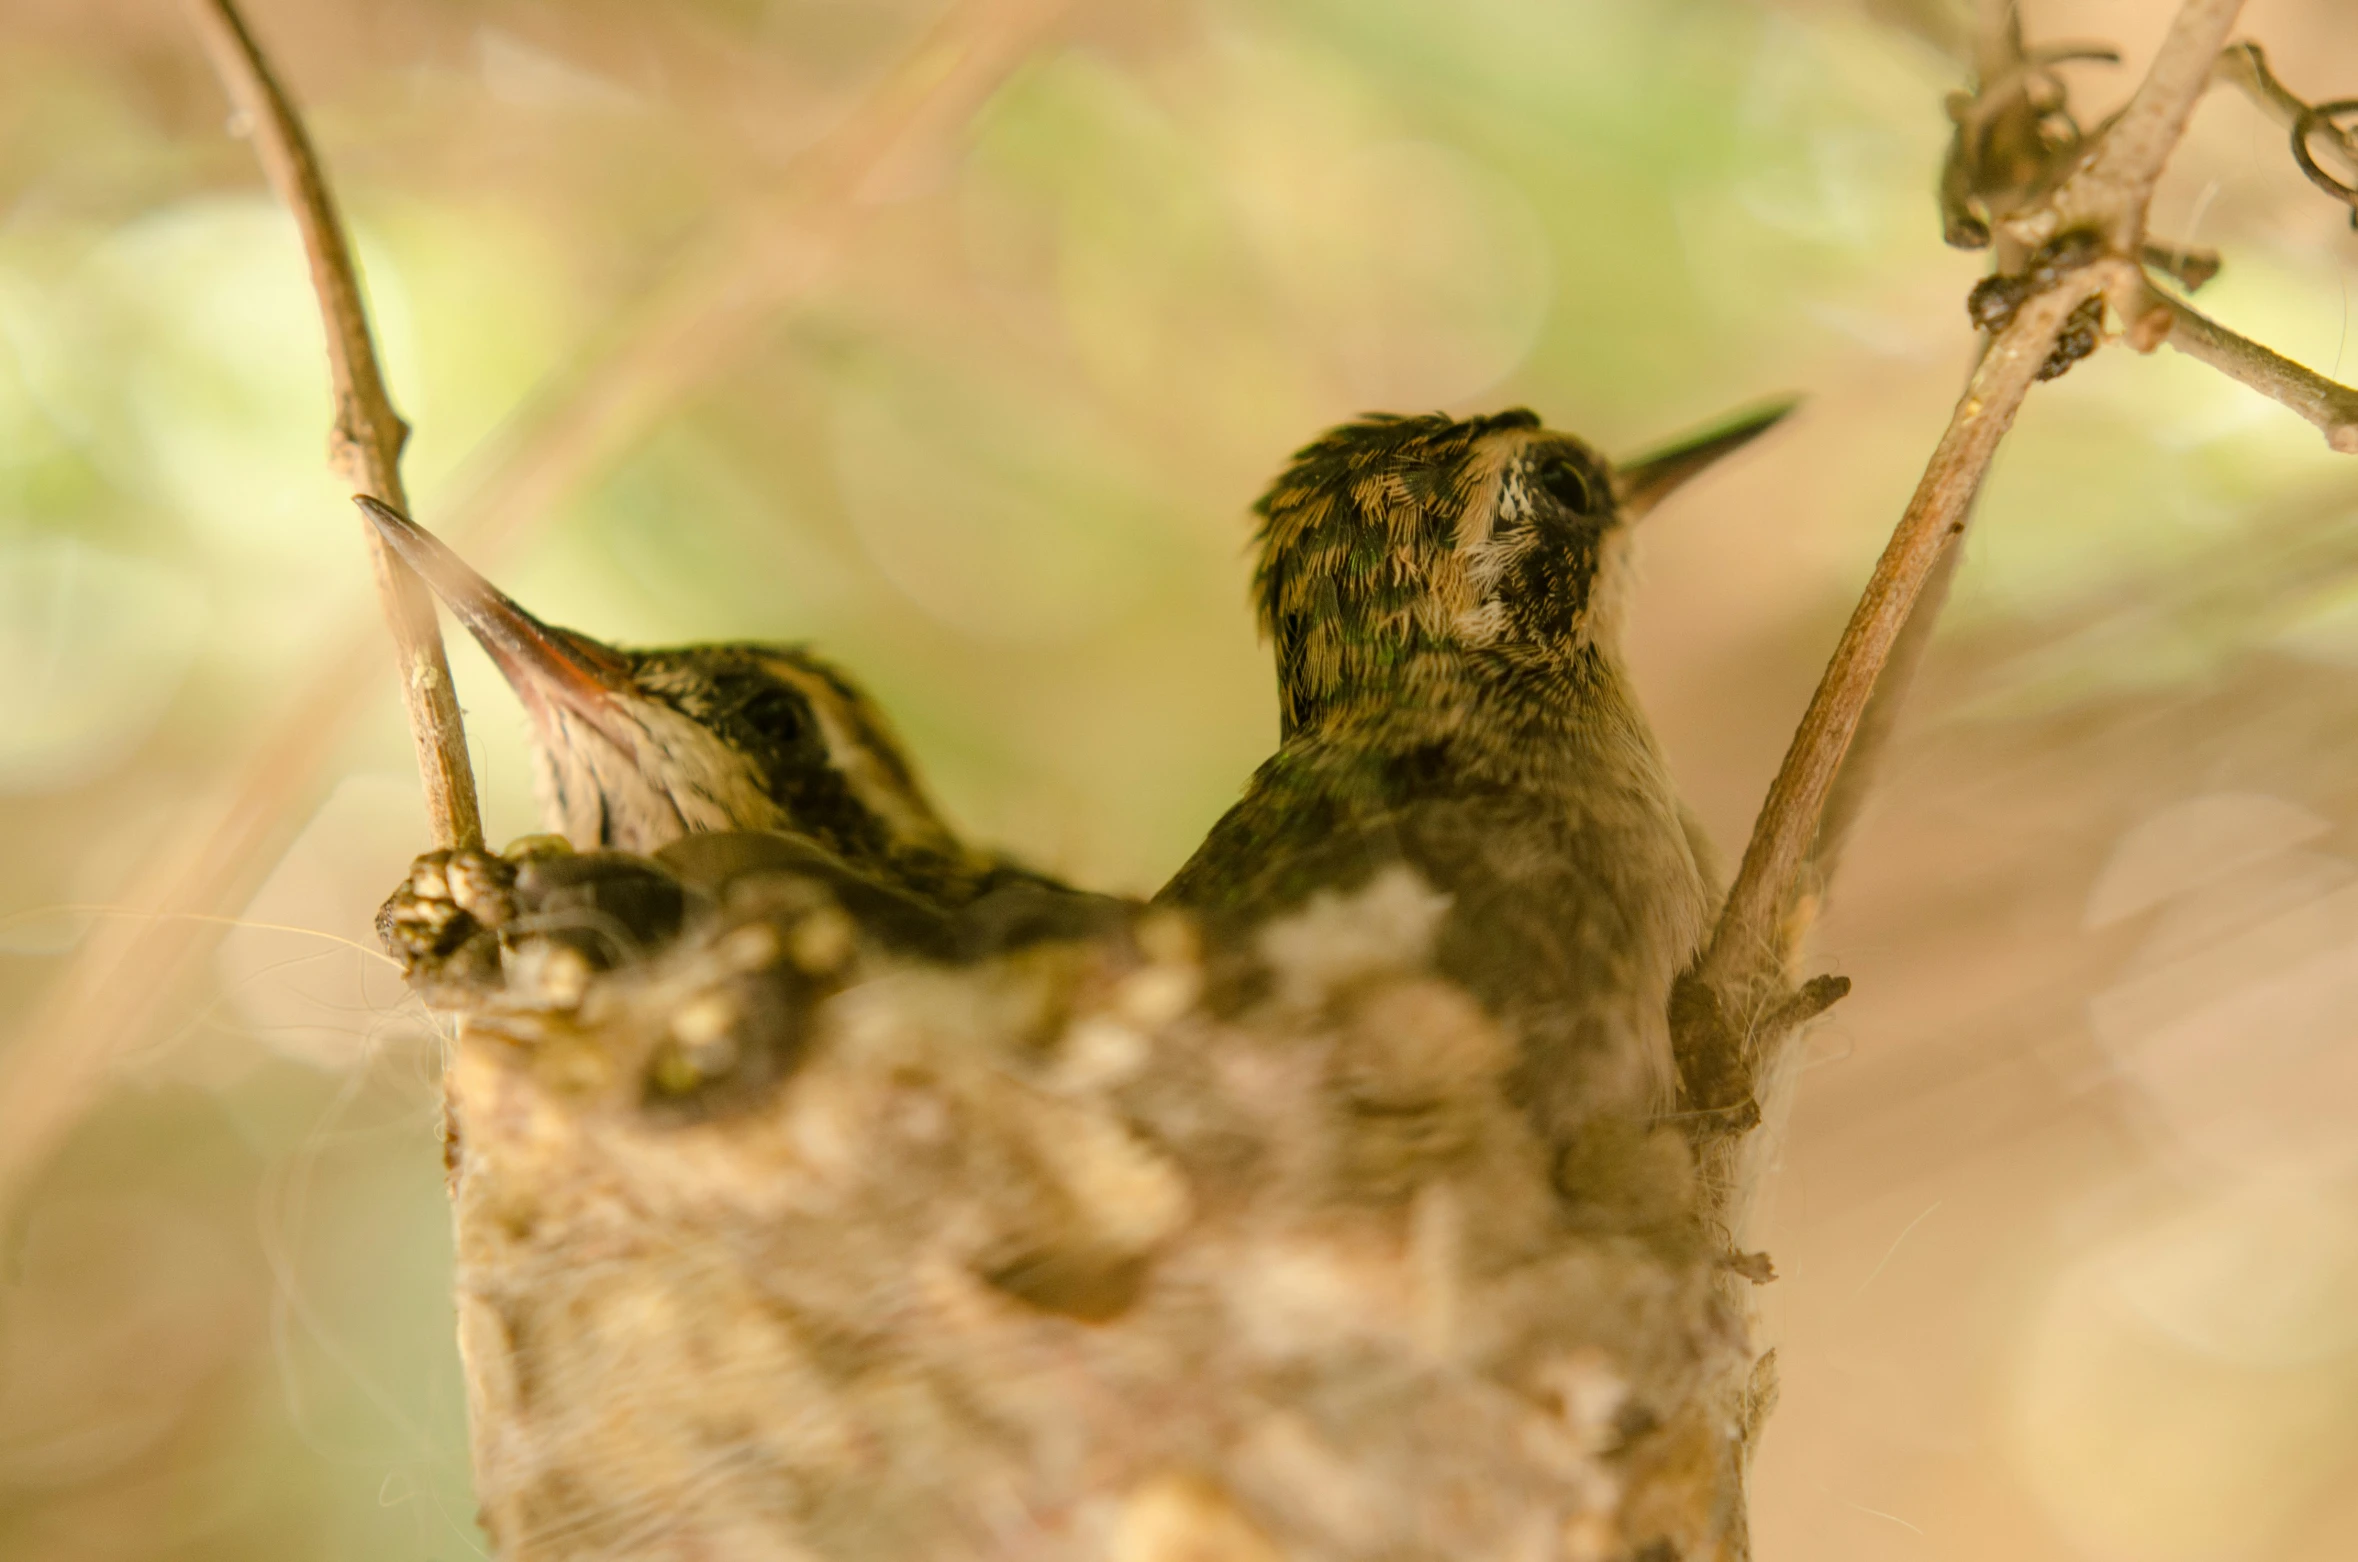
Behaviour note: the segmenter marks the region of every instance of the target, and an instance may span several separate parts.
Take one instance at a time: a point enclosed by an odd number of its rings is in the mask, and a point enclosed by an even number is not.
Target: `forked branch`
[[[2013,286],[2012,299],[1856,608],[1770,789],[1718,924],[1673,998],[1673,1014],[1698,1122],[1740,1131],[1758,1120],[1752,1091],[1784,1036],[1843,990],[1835,981],[1812,984],[1797,1002],[1787,969],[1811,907],[1804,899],[1812,847],[1880,677],[1907,632],[1916,603],[1964,524],[2000,441],[2068,329],[2084,331],[2090,299],[2107,296],[2140,351],[2176,335],[2190,352],[2226,355],[2218,329],[2152,290],[2141,268],[2151,192],[2212,75],[2242,0],[2186,0],[2138,90],[2086,150],[2077,134],[2059,139],[2023,131],[2018,142],[2050,141],[2065,178],[2021,174],[1999,181],[2022,193],[2021,204],[1991,213],[2004,273],[2033,253],[2049,260]],[[1991,182],[1966,165],[1977,139],[1961,138],[1943,189],[1953,235],[1975,191]],[[1984,66],[2027,61],[2011,6],[1985,9]],[[2289,401],[2297,393],[2322,409],[2343,405],[2293,374],[2265,365],[2239,376]],[[1963,137],[1972,104],[1953,105]],[[2047,111],[2024,99],[2023,114]]]
[[[408,511],[398,463],[409,429],[392,404],[384,382],[350,248],[330,190],[299,116],[232,0],[189,0],[192,17],[272,185],[298,222],[323,319],[336,411],[330,438],[330,465],[354,489]],[[430,592],[369,527],[363,527],[381,605],[399,655],[403,696],[437,846],[479,847],[483,836],[462,725]]]
[[[2026,246],[2039,246],[2064,233],[2084,229],[2100,234],[2114,254],[2138,255],[2153,190],[2205,89],[2244,0],[2185,0],[2136,93],[2105,131],[2093,155],[2064,181],[2049,200],[2012,218],[2006,226]]]

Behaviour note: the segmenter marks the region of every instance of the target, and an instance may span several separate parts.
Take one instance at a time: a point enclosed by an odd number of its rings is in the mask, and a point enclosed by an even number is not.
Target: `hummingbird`
[[[484,648],[524,704],[532,724],[535,776],[546,826],[592,858],[619,853],[654,859],[695,887],[717,892],[737,878],[769,872],[816,874],[861,904],[890,904],[954,923],[928,946],[971,956],[1048,938],[1086,935],[1119,924],[1127,903],[1081,890],[965,841],[944,822],[884,711],[846,672],[801,646],[742,642],[629,651],[541,621],[481,576],[425,529],[377,499],[356,496],[363,512]]]
[[[1477,417],[1374,415],[1332,430],[1302,450],[1261,500],[1254,596],[1261,628],[1274,645],[1281,714],[1280,746],[1156,900],[1199,913],[1216,936],[1242,933],[1324,891],[1350,892],[1397,863],[1414,869],[1451,900],[1437,932],[1433,960],[1517,1034],[1520,1060],[1512,1084],[1540,1130],[1558,1144],[1600,1117],[1642,1122],[1673,1110],[1678,1082],[1666,1012],[1671,983],[1704,936],[1720,890],[1702,831],[1680,801],[1619,646],[1632,577],[1633,524],[1687,480],[1785,417],[1793,402],[1764,407],[1619,467],[1523,408]]]

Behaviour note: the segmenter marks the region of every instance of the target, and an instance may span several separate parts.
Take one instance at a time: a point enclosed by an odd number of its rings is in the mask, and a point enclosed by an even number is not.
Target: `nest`
[[[520,860],[436,854],[388,904],[387,924],[433,1002],[457,1019],[447,1086],[460,1319],[484,1520],[505,1558],[1119,1559],[1699,1558],[1743,1555],[1742,1461],[1768,1389],[1744,1342],[1742,1286],[1694,1218],[1692,1155],[1672,1131],[1600,1128],[1566,1154],[1544,1145],[1505,1088],[1515,1053],[1488,1016],[1426,961],[1441,901],[1405,870],[1261,929],[1248,949],[1208,952],[1186,918],[1127,906],[1083,935],[1052,926],[983,941],[882,923],[828,874],[778,864],[705,883],[644,859],[523,852]]]

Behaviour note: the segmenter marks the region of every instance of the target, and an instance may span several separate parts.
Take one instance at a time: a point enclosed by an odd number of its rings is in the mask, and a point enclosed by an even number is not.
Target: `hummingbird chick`
[[[968,953],[1107,930],[1126,919],[1127,907],[969,846],[944,823],[883,712],[846,674],[803,648],[759,643],[723,643],[640,651],[619,649],[535,618],[413,521],[371,497],[356,500],[388,542],[478,640],[515,690],[533,722],[536,781],[547,825],[585,850],[603,847],[651,857],[670,848],[691,853],[695,876],[710,880],[775,869],[782,853],[808,872],[805,849],[765,839],[777,831],[814,843],[849,872],[896,894],[915,896],[957,919],[956,945]],[[679,844],[718,831],[726,837]]]
[[[1303,450],[1259,504],[1258,619],[1276,649],[1282,744],[1157,900],[1198,911],[1216,932],[1241,933],[1323,891],[1353,891],[1393,864],[1407,864],[1451,898],[1434,946],[1437,969],[1471,991],[1518,1035],[1517,1094],[1556,1143],[1597,1118],[1643,1119],[1673,1108],[1676,1076],[1665,1010],[1671,982],[1703,937],[1718,891],[1628,676],[1619,645],[1632,572],[1631,525],[1682,482],[1781,419],[1788,402],[1619,468],[1521,408],[1478,418],[1375,416],[1334,430]]]
[[[645,854],[696,831],[779,828],[810,835],[851,863],[937,859],[945,872],[970,865],[972,857],[934,811],[883,714],[843,673],[801,647],[728,643],[644,651],[625,651],[538,620],[411,520],[371,497],[356,499],[387,541],[481,644],[522,701],[534,727],[536,780],[548,826],[582,848],[607,847]]]

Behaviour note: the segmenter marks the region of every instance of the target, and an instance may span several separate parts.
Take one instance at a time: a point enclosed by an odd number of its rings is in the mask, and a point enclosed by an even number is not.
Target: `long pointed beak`
[[[546,625],[484,579],[439,540],[405,516],[371,496],[355,495],[355,501],[389,544],[481,644],[537,720],[547,717],[551,701],[560,702],[594,722],[613,713],[620,697],[636,691],[628,666],[618,654],[585,637]]]
[[[1735,416],[1698,433],[1686,436],[1616,469],[1612,485],[1623,521],[1634,521],[1652,510],[1684,483],[1785,418],[1800,404],[1800,397],[1787,397]]]

